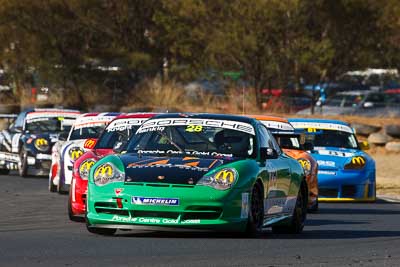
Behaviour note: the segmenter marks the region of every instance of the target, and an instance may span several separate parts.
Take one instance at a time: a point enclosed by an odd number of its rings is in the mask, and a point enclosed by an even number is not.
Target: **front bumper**
[[[51,155],[49,154],[45,154],[39,153],[34,156],[28,156],[28,161],[27,159],[29,174],[36,175],[44,176],[49,174],[51,167]]]
[[[319,201],[324,202],[371,202],[375,201],[376,190],[375,171],[374,169],[355,170],[328,170],[320,169],[318,173]]]
[[[85,214],[86,210],[86,201],[87,191],[88,181],[84,180],[79,177],[78,177],[74,176],[71,183],[71,194],[70,198],[71,204],[72,213],[75,215],[81,215]]]
[[[160,227],[189,229],[196,230],[237,231],[244,231],[247,224],[248,211],[250,194],[246,191],[237,189],[221,191],[205,186],[171,185],[125,185],[122,183],[115,183],[112,185],[108,185],[101,187],[89,183],[88,194],[87,220],[90,225],[96,227],[123,229],[130,229]],[[133,204],[132,197],[138,197],[168,199],[179,199],[179,205],[159,205]],[[118,208],[117,199],[120,199],[123,208]]]

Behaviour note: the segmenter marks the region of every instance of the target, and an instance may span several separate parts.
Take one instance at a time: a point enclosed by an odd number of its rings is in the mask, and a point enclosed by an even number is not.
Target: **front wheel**
[[[261,234],[262,233],[262,229],[264,216],[264,210],[263,201],[264,197],[263,194],[262,185],[258,182],[256,182],[256,183],[253,187],[251,194],[250,208],[248,220],[247,225],[247,233],[252,236],[256,236]]]
[[[28,152],[23,148],[22,147],[20,154],[20,160],[18,166],[18,170],[19,174],[21,177],[25,177],[27,176],[28,162]]]
[[[289,224],[287,225],[281,225],[273,226],[272,229],[273,233],[286,233],[297,234],[301,233],[304,227],[305,222],[307,213],[307,188],[305,184],[305,182],[304,181],[301,185],[297,198],[295,206],[291,220]]]

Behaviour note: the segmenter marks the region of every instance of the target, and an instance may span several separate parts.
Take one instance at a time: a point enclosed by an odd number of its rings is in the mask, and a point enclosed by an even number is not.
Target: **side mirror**
[[[314,150],[314,146],[313,143],[307,142],[306,141],[303,145],[303,150],[307,151],[311,151]]]
[[[278,155],[277,151],[272,148],[269,148],[264,147],[260,148],[260,155],[261,161],[264,161],[268,159],[275,159],[279,156]]]
[[[374,107],[374,103],[372,102],[365,102],[363,105],[364,108],[370,108]]]
[[[67,132],[63,132],[59,134],[59,140],[64,141],[66,141],[68,137],[68,133]]]
[[[369,150],[370,148],[370,146],[368,142],[366,141],[361,141],[363,142],[359,142],[359,146],[361,150]]]

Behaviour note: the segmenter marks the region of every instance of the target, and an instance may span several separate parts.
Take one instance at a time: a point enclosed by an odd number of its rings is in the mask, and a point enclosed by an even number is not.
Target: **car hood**
[[[136,155],[125,155],[120,156],[125,168],[125,181],[128,182],[164,183],[173,184],[195,184],[209,171],[221,165],[235,161],[234,159],[199,158],[195,157],[161,157],[143,156],[139,157]]]
[[[312,157],[317,161],[319,170],[324,169],[328,170],[339,169],[343,169],[346,164],[350,161],[352,157],[361,156],[365,157],[364,153],[358,150],[354,149],[347,149],[327,147],[316,147],[311,153]]]
[[[32,138],[32,139],[36,139],[43,138],[47,140],[52,144],[57,143],[55,142],[59,141],[59,134],[57,133],[38,133],[40,134],[32,133],[27,133],[29,134],[25,134],[25,139]]]

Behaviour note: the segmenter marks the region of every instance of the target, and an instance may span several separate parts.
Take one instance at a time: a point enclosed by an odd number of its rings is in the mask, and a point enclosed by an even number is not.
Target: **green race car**
[[[119,149],[121,153],[105,157],[97,162],[91,169],[88,181],[87,208],[86,220],[88,232],[111,236],[117,229],[130,230],[140,229],[155,230],[176,230],[180,229],[246,232],[253,235],[259,233],[266,227],[271,226],[274,232],[301,233],[306,217],[308,192],[303,170],[299,163],[283,153],[266,127],[255,119],[240,116],[209,114],[162,114],[146,121],[140,127],[127,145]]]

